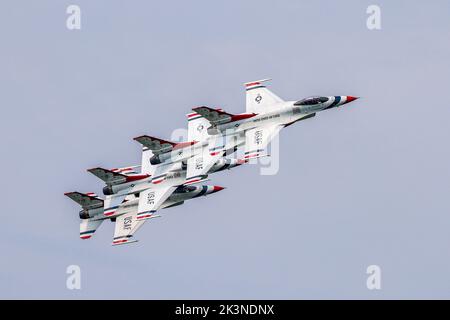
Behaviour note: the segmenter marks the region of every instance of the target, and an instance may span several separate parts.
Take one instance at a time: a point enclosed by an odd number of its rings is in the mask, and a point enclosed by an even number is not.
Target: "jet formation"
[[[299,100],[285,101],[268,89],[265,84],[270,78],[246,83],[246,112],[239,114],[230,114],[221,109],[204,106],[196,107],[187,115],[188,125],[188,142],[174,142],[146,135],[134,138],[142,147],[141,165],[110,169],[98,167],[87,170],[104,182],[104,199],[92,193],[69,192],[64,194],[83,208],[79,213],[80,221],[80,239],[90,239],[103,221],[109,220],[115,223],[115,228],[112,246],[137,242],[134,237],[135,232],[148,220],[160,217],[159,210],[181,205],[188,200],[210,195],[223,190],[223,187],[206,184],[211,174],[243,165],[254,159],[267,156],[266,149],[269,144],[279,133],[281,129],[300,121],[314,117],[319,112],[340,107],[358,98],[353,96],[314,96]],[[236,157],[237,153],[243,156]]]

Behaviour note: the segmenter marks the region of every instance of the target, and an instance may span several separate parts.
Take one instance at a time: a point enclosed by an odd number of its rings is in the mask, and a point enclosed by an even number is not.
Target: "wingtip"
[[[147,135],[142,135],[135,137],[132,139],[141,145],[145,147],[145,143],[146,139],[151,138]]]
[[[258,85],[264,82],[270,81],[273,79],[271,78],[264,78],[266,79],[257,80],[244,83],[244,86],[246,87],[255,86],[253,85]]]
[[[135,137],[132,139],[139,142],[139,138],[140,139],[148,136],[146,135],[142,135]]]
[[[132,240],[124,240],[126,241],[121,240],[124,242],[119,241],[115,242],[114,241],[110,244],[113,246],[118,246],[122,245],[135,243],[139,241],[134,239]]]

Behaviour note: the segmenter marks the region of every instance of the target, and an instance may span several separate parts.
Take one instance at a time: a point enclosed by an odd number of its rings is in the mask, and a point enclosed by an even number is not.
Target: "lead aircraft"
[[[106,186],[102,189],[107,198],[103,199],[92,193],[69,192],[65,194],[82,206],[80,230],[80,238],[85,239],[90,238],[103,221],[109,219],[116,223],[113,245],[136,242],[132,235],[141,227],[146,220],[158,217],[157,210],[183,204],[185,200],[214,193],[223,189],[222,187],[203,185],[208,179],[209,174],[238,166],[252,159],[266,156],[265,149],[281,129],[299,121],[314,117],[316,113],[341,106],[357,99],[353,96],[314,96],[299,100],[285,101],[273,93],[264,85],[270,78],[246,83],[246,112],[241,114],[232,114],[225,111],[204,106],[193,108],[193,112],[188,115],[188,142],[174,142],[146,135],[140,136],[134,139],[142,145],[142,162],[139,173],[135,170],[140,166],[136,166],[114,169],[95,168],[87,170],[104,181]],[[229,159],[228,156],[242,149],[245,155],[239,159]]]

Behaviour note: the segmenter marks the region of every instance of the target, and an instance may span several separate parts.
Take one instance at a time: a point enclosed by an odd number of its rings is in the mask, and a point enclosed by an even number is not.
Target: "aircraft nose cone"
[[[346,96],[346,103],[348,103],[358,99],[359,97],[350,96]]]
[[[220,191],[224,189],[224,187],[218,186],[213,186],[213,191],[214,193]]]

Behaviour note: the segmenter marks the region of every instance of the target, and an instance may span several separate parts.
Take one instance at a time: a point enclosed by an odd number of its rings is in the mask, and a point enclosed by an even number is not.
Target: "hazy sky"
[[[448,90],[450,77],[450,2],[444,1],[191,1],[3,1],[0,5],[0,98],[2,113],[0,132],[2,151],[3,236],[0,272],[0,298],[153,298],[253,299],[346,298],[450,298],[450,171]],[[220,106],[233,113],[243,112],[245,99],[242,83],[267,77],[274,78],[269,87],[284,99],[295,100],[311,95],[361,95],[361,99],[341,109],[334,109],[281,131],[280,169],[277,175],[261,176],[257,166],[242,167],[212,176],[212,183],[226,187],[224,191],[163,212],[164,218],[148,222],[135,236],[141,241],[135,245],[112,247],[113,223],[104,223],[91,241],[79,240],[78,206],[63,195],[65,191],[101,192],[102,182],[84,170],[94,166],[114,167],[140,163],[140,147],[132,138],[143,133],[169,139],[173,129],[186,127],[185,114],[198,105]],[[366,286],[366,267],[375,264],[382,268],[382,290],[369,291]],[[382,29],[372,32],[366,28],[366,10],[369,4],[380,4]],[[80,265],[82,273],[82,290],[66,289],[67,265]],[[67,5],[78,4],[82,11],[80,31],[66,29]]]

